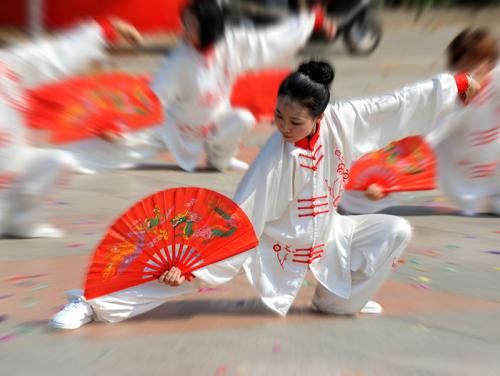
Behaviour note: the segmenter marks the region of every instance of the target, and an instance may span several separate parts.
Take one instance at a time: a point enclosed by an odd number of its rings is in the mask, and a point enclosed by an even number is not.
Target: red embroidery
[[[471,142],[472,146],[479,146],[487,144],[497,140],[500,135],[500,125],[496,125],[498,126],[492,128],[485,131],[480,131],[472,132],[471,137]]]
[[[300,153],[299,156],[307,159],[313,162],[312,163],[311,165],[304,164],[300,164],[301,167],[310,169],[316,172],[320,163],[323,159],[324,158],[324,154],[319,155],[318,157],[318,153],[322,147],[322,145],[319,145],[315,150],[315,151],[309,154],[306,154]]]
[[[3,147],[9,146],[12,143],[10,134],[4,131],[1,131],[0,129],[0,148]]]
[[[13,173],[9,172],[8,172],[1,175],[0,176],[0,190],[10,188],[13,184],[15,180],[15,176]]]
[[[216,126],[214,123],[210,123],[205,125],[197,127],[188,125],[186,124],[180,124],[179,126],[179,130],[183,133],[187,135],[189,135],[195,138],[203,139],[207,139],[210,136],[216,132]]]
[[[21,86],[21,80],[19,76],[13,71],[4,65],[0,63],[0,78],[4,77],[6,79],[10,82],[11,86],[8,86],[8,90],[3,90],[0,94],[4,96],[8,105],[18,111],[22,111],[26,108],[24,103],[26,102],[26,98],[24,94],[24,91]]]
[[[320,244],[309,248],[297,249],[293,253],[293,257],[292,261],[294,262],[301,263],[310,264],[321,257],[324,252],[323,248],[325,244]]]
[[[290,245],[285,245],[283,246],[278,242],[273,245],[273,250],[276,254],[279,264],[284,271],[284,265],[286,260],[292,257],[291,261],[296,263],[309,264],[313,263],[317,259],[321,258],[324,252],[324,244],[321,244],[307,248],[292,249]],[[281,254],[284,249],[284,253],[282,256]]]
[[[491,79],[488,78],[488,79],[483,82],[481,89],[477,96],[470,103],[475,104],[480,106],[485,104],[486,103],[493,97],[494,93],[493,87],[492,87],[491,83]]]
[[[198,102],[201,106],[208,107],[215,107],[221,102],[223,98],[223,94],[221,92],[213,91],[207,91],[209,92],[202,93],[199,98]]]
[[[324,181],[328,194],[332,199],[332,204],[334,208],[337,208],[342,194],[348,181],[349,177],[349,170],[346,168],[344,158],[340,150],[336,149],[334,153],[338,159],[339,163],[337,167],[337,176],[333,183],[334,184],[330,184],[328,179],[325,178]]]
[[[298,217],[302,218],[303,217],[308,217],[310,216],[315,217],[322,214],[328,213],[329,209],[324,210],[320,209],[315,211],[316,208],[322,208],[328,205],[328,197],[326,194],[325,196],[321,196],[302,199],[298,199],[297,201],[299,205],[298,208],[299,213]],[[304,206],[299,204],[303,203],[309,203],[309,205]],[[327,202],[317,202],[317,201],[325,200],[326,198]]]
[[[497,167],[498,161],[494,161],[494,162],[487,164],[482,164],[473,166],[471,170],[470,176],[472,179],[476,179],[493,176]]]

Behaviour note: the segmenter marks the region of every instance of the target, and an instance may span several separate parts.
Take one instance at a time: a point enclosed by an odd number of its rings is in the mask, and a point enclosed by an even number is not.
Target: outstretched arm
[[[30,87],[77,73],[88,65],[91,61],[105,58],[105,48],[108,43],[113,43],[121,37],[130,41],[139,41],[140,35],[131,25],[119,20],[99,22],[92,21],[86,22],[69,31],[52,38],[48,38],[20,44],[0,52],[0,61],[6,64],[24,87]]]
[[[419,134],[426,135],[436,127],[440,118],[462,107],[459,95],[467,93],[471,95],[468,75],[459,75],[441,74],[430,80],[419,82],[388,94],[369,98],[339,101],[329,107],[332,116],[345,126],[354,150],[353,158],[355,159],[366,153],[384,146],[393,140]]]

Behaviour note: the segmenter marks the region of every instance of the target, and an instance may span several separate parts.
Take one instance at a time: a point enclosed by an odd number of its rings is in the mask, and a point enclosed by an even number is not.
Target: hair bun
[[[297,71],[309,77],[313,81],[322,84],[326,86],[330,86],[334,79],[335,75],[334,69],[329,63],[322,61],[309,61],[309,62],[301,64]]]

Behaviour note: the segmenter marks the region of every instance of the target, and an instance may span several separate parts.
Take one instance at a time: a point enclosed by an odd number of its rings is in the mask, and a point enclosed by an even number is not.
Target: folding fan
[[[206,189],[190,187],[169,189],[154,194],[138,202],[116,220],[110,228],[94,252],[87,274],[85,286],[85,298],[90,299],[158,279],[162,273],[175,266],[179,268],[185,277],[189,277],[196,270],[254,248],[258,243],[253,227],[243,210],[228,198],[216,192]]]
[[[50,141],[57,144],[71,142],[94,137],[101,132],[112,131],[119,131],[120,128],[134,130],[158,124],[162,121],[163,111],[159,100],[149,87],[148,78],[121,73],[99,74],[91,77],[73,78],[41,86],[30,91],[28,99],[28,108],[26,116],[27,124],[32,128],[50,131]]]
[[[292,72],[288,70],[260,70],[243,75],[239,77],[234,86],[231,98],[231,102],[234,107],[240,107],[248,109],[255,117],[259,121],[266,119],[272,119],[274,116],[278,90],[281,83]]]
[[[351,167],[349,177],[349,181],[346,187],[347,190],[366,190],[370,185],[375,184],[379,185],[385,192],[393,192],[427,190],[435,189],[436,185],[436,163],[435,156],[431,148],[421,136],[411,136],[391,143],[385,147],[376,151],[366,154],[356,161]]]

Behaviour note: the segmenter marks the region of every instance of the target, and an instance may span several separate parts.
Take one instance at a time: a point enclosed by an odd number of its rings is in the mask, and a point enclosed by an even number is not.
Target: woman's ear
[[[322,120],[324,116],[324,113],[321,113],[316,119],[316,123],[319,124]]]

